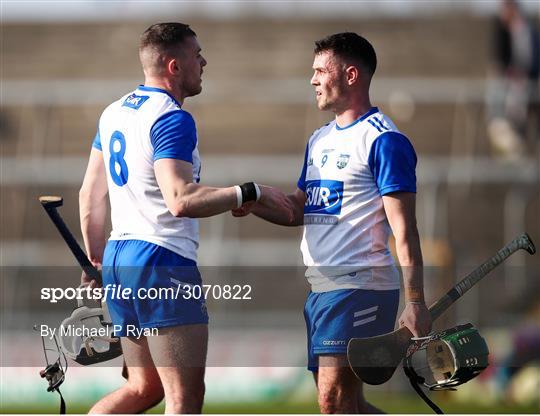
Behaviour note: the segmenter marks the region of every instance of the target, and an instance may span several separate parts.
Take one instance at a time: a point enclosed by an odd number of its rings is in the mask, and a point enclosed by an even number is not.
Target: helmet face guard
[[[486,343],[477,330],[469,323],[421,338],[413,338],[413,342],[410,346],[403,364],[404,371],[417,394],[438,414],[443,414],[440,408],[433,403],[421,389],[419,385],[423,385],[430,390],[454,390],[458,386],[467,382],[477,376],[489,365],[488,360],[489,351]]]
[[[90,365],[110,360],[122,355],[122,351],[120,342],[120,338],[114,336],[112,324],[108,315],[108,311],[106,303],[102,301],[102,307],[92,308],[83,305],[80,301],[77,308],[73,311],[71,315],[62,322],[59,329],[59,344],[61,349],[69,358],[82,365]]]
[[[66,356],[82,365],[90,365],[113,359],[123,354],[119,338],[114,336],[113,329],[106,302],[102,301],[100,307],[91,308],[84,305],[82,300],[78,300],[77,307],[67,319],[63,320],[57,333],[53,336],[58,358],[52,363],[50,363],[46,352],[55,350],[46,347],[44,337],[42,336],[42,344],[46,363],[46,367],[40,372],[40,376],[49,382],[48,392],[55,391],[60,395],[60,414],[66,414],[66,405],[59,388],[64,381],[68,363]]]
[[[469,323],[446,330],[418,340],[421,344],[416,346],[415,351],[407,355],[404,365],[417,376],[417,380],[422,379],[421,383],[431,390],[437,390],[452,389],[471,380],[481,373],[489,365],[488,361],[489,349],[484,339],[473,325]]]

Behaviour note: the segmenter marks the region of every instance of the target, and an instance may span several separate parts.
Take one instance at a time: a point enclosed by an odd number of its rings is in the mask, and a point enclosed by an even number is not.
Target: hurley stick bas
[[[411,341],[412,334],[407,327],[402,327],[397,330],[387,334],[368,338],[354,338],[349,341],[347,353],[349,364],[356,376],[364,382],[371,385],[377,385],[382,384],[389,380],[397,367],[406,354]],[[529,236],[525,233],[510,242],[489,259],[470,273],[438,300],[430,306],[429,311],[433,321],[439,317],[443,312],[466,292],[496,267],[506,260],[511,255],[519,250],[525,250],[532,255],[536,252],[535,246]]]

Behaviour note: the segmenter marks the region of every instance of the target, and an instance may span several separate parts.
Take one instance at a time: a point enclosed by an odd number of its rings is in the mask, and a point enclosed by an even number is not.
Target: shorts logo
[[[149,99],[149,96],[139,96],[133,93],[127,97],[122,105],[122,106],[131,108],[137,110],[141,107],[144,102]]]
[[[325,346],[344,346],[346,345],[346,341],[342,340],[325,340],[321,343]]]
[[[336,165],[338,169],[342,169],[346,167],[349,161],[350,155],[346,154],[340,154],[336,163]]]
[[[341,213],[341,209],[343,196],[343,182],[331,180],[311,180],[306,182],[306,201],[304,209],[304,214],[315,214],[338,215]]]

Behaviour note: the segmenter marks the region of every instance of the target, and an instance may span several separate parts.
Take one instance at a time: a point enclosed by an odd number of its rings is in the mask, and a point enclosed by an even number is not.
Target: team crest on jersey
[[[313,157],[310,157],[307,163],[307,166],[312,166],[313,164]]]
[[[306,182],[306,200],[304,210],[304,214],[340,215],[341,211],[343,195],[343,182],[331,180],[310,180]]]
[[[125,100],[122,105],[122,106],[131,108],[137,110],[141,107],[143,103],[151,97],[147,96],[141,96],[135,94],[135,93],[131,93]]]
[[[348,154],[340,154],[337,160],[336,165],[338,169],[342,169],[346,167],[349,161],[350,157],[350,155]]]

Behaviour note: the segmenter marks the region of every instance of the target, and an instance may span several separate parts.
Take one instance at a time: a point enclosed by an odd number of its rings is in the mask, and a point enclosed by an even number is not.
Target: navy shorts
[[[307,329],[308,351],[308,370],[313,371],[318,371],[318,355],[325,354],[346,354],[348,342],[352,338],[361,338],[381,335],[393,331],[395,324],[399,302],[399,290],[378,290],[344,289],[321,293],[310,292],[305,304],[304,313]]]
[[[111,240],[106,245],[103,261],[103,287],[109,286],[117,288],[130,289],[131,296],[126,299],[111,291],[107,292],[107,303],[114,328],[116,336],[132,336],[141,330],[193,324],[208,324],[208,316],[204,298],[198,299],[186,295],[184,288],[202,284],[201,277],[195,262],[165,248],[148,242],[137,240]]]

